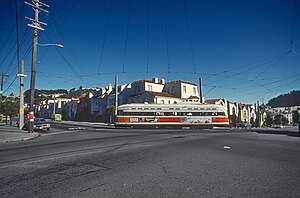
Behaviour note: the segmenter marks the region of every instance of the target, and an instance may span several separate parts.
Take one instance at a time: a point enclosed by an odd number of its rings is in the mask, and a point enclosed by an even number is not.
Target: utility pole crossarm
[[[25,4],[30,6],[34,8],[34,9],[38,9],[40,11],[44,12],[48,14],[50,12],[46,10],[39,7],[40,5],[39,4],[46,6],[44,5],[47,5],[38,1],[35,1],[35,3],[39,5],[35,5],[34,5],[25,1]],[[45,7],[50,7],[48,5]]]
[[[29,17],[25,16],[25,19],[27,19],[35,23],[38,23],[43,25],[47,25],[48,24],[40,21],[36,21],[36,20]]]

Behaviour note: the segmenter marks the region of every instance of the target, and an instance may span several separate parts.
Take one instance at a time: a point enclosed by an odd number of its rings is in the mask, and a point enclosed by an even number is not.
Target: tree
[[[255,125],[255,121],[253,117],[252,118],[251,116],[250,121],[252,127],[258,127]]]
[[[278,125],[282,124],[282,116],[283,115],[279,114],[275,116],[274,119],[274,124]]]
[[[271,126],[273,123],[273,119],[271,115],[269,114],[268,113],[265,120],[265,124],[268,126]]]
[[[11,100],[12,99],[7,99],[1,103],[0,106],[0,110],[6,117],[6,124],[8,124],[7,121],[8,120],[7,118],[9,115],[10,121],[10,125],[12,125],[12,117],[13,115],[17,115],[19,111],[19,101]]]
[[[234,115],[230,115],[229,118],[230,126],[232,127],[236,127],[236,124],[238,121],[237,122],[238,118],[234,113]]]
[[[106,106],[107,113],[109,117],[109,123],[112,123],[112,115],[113,115],[115,110],[115,106],[108,106],[107,108]]]
[[[299,113],[297,109],[296,111],[291,112],[293,113],[293,123],[298,123],[299,117]]]

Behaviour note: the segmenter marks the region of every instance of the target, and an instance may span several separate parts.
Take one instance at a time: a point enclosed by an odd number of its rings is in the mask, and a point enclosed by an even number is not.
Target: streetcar
[[[229,126],[229,120],[226,108],[220,105],[204,104],[150,104],[137,103],[133,104],[126,104],[118,106],[118,114],[115,120],[115,126],[118,127],[145,128],[180,128],[184,127],[195,128],[206,128],[221,127],[225,127]]]

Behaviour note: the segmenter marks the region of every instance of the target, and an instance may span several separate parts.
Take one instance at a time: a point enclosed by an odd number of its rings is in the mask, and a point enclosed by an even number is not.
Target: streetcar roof
[[[165,104],[153,104],[135,103],[131,103],[133,104],[128,104],[120,105],[118,108],[118,110],[130,111],[139,111],[143,110],[152,111],[162,110],[171,111],[181,111],[183,110],[196,111],[203,110],[201,111],[211,110],[209,111],[213,110],[215,111],[218,110],[224,111],[227,109],[226,108],[220,105],[210,104],[193,104],[189,103]]]

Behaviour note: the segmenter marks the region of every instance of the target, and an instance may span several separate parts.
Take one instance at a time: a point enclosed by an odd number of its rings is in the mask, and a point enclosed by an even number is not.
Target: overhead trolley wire
[[[287,51],[289,52],[285,52],[279,55],[274,56],[264,59],[240,66],[233,69],[228,70],[223,72],[215,73],[217,74],[212,74],[212,76],[221,76],[221,78],[214,80],[211,82],[208,83],[218,82],[223,79],[231,79],[233,78],[232,75],[239,75],[246,72],[250,71],[268,64],[271,63],[272,63],[270,68],[276,64],[274,63],[278,63],[279,61],[277,60],[280,60],[287,56],[287,55],[291,53],[291,51]],[[231,71],[237,70],[245,67],[250,65],[254,65],[253,67],[250,67],[243,71],[237,72],[233,72],[229,75],[231,76],[223,76],[220,74],[224,74]],[[253,64],[259,63],[261,64],[255,65]],[[246,80],[244,79],[243,79],[241,80]],[[254,80],[253,78],[252,80]],[[250,79],[249,81],[251,81]],[[259,75],[260,77],[260,74]]]
[[[132,4],[132,0],[129,0],[129,5],[128,16],[126,29],[125,42],[124,50],[123,59],[122,68],[122,72],[125,73],[125,63],[127,50],[128,36],[130,22],[131,10]]]
[[[293,44],[294,30],[295,17],[296,9],[296,0],[294,0],[293,15],[292,23],[291,34],[291,39],[290,43],[291,47],[291,51],[293,48]]]
[[[102,45],[101,51],[100,54],[100,58],[98,66],[98,74],[100,74],[100,70],[102,63],[103,56],[105,44],[106,44],[107,36],[108,28],[110,23],[111,17],[112,8],[113,4],[113,0],[111,0],[110,3],[108,14],[108,17],[106,23],[105,31],[103,40]]]
[[[147,3],[147,30],[146,45],[146,69],[147,77],[148,79],[149,69],[149,36],[150,26],[149,28],[150,24],[149,25],[150,17],[150,0],[148,0]]]
[[[167,19],[167,3],[166,1],[168,0],[164,0],[164,15],[165,31],[166,47],[167,64],[167,72],[170,73],[170,67],[169,52],[169,43],[168,34]]]
[[[82,79],[78,73],[76,72],[74,68],[67,59],[62,53],[60,50],[55,47],[56,50],[63,59],[65,62],[70,68],[79,79],[85,84],[86,82],[82,80]],[[48,34],[45,32],[46,37],[52,42]]]
[[[17,52],[17,56],[18,70],[19,68],[20,58],[20,54],[19,39],[19,24],[18,9],[18,0],[15,0],[16,17],[16,42]]]
[[[188,17],[187,9],[186,0],[183,0],[184,8],[186,23],[188,37],[190,49],[191,51],[192,60],[194,72],[195,75],[196,73],[196,66],[195,61],[194,52],[192,44],[191,35],[189,22]]]
[[[268,67],[266,69],[256,76],[250,81],[252,81],[256,79],[267,71],[271,68],[276,64],[285,58],[292,53],[291,52],[290,50],[289,52],[284,55],[277,60]]]
[[[65,16],[76,6],[79,1],[80,0],[76,0],[78,1],[75,1],[75,3],[61,15],[60,16],[53,20],[53,23],[55,23],[59,20]]]

